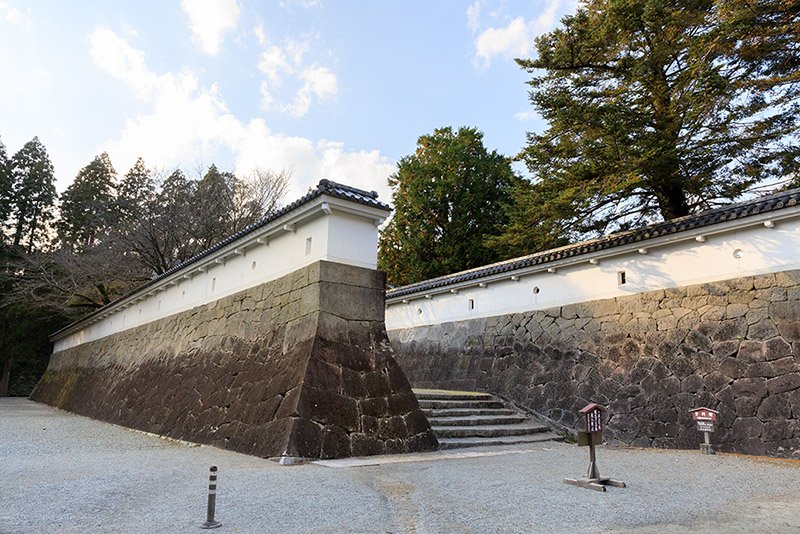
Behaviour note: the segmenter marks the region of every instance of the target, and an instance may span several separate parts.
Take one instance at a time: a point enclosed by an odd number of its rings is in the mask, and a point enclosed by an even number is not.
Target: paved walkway
[[[501,449],[465,450],[284,467],[273,462],[218,449],[177,443],[66,413],[23,399],[0,399],[0,533],[99,532],[202,532],[197,526],[204,520],[208,466],[219,465],[218,518],[224,526],[214,532],[398,532],[439,533],[546,532],[800,532],[800,462],[729,455],[704,456],[692,451],[599,450],[600,473],[624,480],[630,487],[599,493],[562,484],[561,479],[584,474],[588,452],[573,445],[550,443]]]

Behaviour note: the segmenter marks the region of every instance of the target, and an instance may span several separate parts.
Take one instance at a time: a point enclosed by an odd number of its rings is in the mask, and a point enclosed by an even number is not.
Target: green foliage
[[[115,207],[115,179],[116,173],[107,154],[103,153],[95,158],[90,164],[80,170],[76,178],[63,194],[61,198],[61,218],[57,225],[59,238],[62,244],[78,249],[91,247],[105,234],[118,217]]]
[[[508,228],[490,243],[498,251],[518,255],[580,238],[638,226],[657,220],[674,218],[735,199],[756,184],[781,180],[800,170],[800,144],[798,140],[798,32],[800,16],[796,5],[780,0],[748,1],[678,0],[589,0],[574,15],[563,18],[561,27],[536,39],[537,58],[517,61],[531,75],[531,103],[549,124],[544,134],[529,133],[527,147],[520,153],[535,178],[532,185],[517,189]]]
[[[10,162],[13,187],[11,198],[13,241],[14,246],[18,246],[27,240],[27,251],[32,251],[38,238],[42,237],[48,224],[53,218],[53,210],[56,196],[54,170],[45,148],[38,138],[34,137],[15,154]]]
[[[14,240],[10,245],[0,238],[0,395],[5,394],[7,362],[11,363],[10,394],[28,394],[46,367],[51,348],[48,335],[83,314],[108,304],[148,279],[164,272],[277,208],[285,194],[289,173],[258,171],[244,180],[212,166],[200,181],[190,180],[178,169],[163,180],[154,174],[140,157],[116,187],[114,168],[107,154],[101,154],[79,172],[75,180],[62,195],[60,218],[56,223],[59,243],[53,243],[46,224],[51,220],[55,195],[53,169],[43,145],[35,138],[17,153],[8,166],[13,171],[10,178],[5,174],[5,148],[0,142],[0,208],[0,224],[10,217]]]
[[[405,157],[399,162],[397,173],[390,178],[389,183],[393,190],[394,215],[381,235],[379,254],[379,267],[386,271],[390,284],[402,285],[486,264],[501,258],[483,243],[486,237],[500,231],[506,221],[502,205],[510,201],[510,190],[519,180],[512,172],[509,161],[495,151],[489,152],[484,146],[482,133],[473,128],[460,128],[457,132],[446,126],[418,139],[416,153]]]
[[[117,197],[117,204],[120,210],[120,215],[125,219],[135,218],[137,214],[146,209],[147,205],[155,200],[156,188],[156,184],[151,172],[145,165],[144,160],[140,157],[136,161],[133,167],[128,171],[119,185]]]
[[[11,213],[13,184],[12,180],[10,163],[5,146],[0,139],[0,243],[6,238],[2,230]]]
[[[195,236],[200,243],[202,248],[208,248],[228,235],[227,230],[230,226],[233,207],[233,198],[236,177],[232,173],[219,171],[213,163],[197,184],[195,208],[195,219],[196,223]]]
[[[14,396],[28,395],[47,365],[52,348],[48,338],[51,333],[66,325],[72,317],[47,306],[40,306],[34,301],[29,301],[16,298],[19,284],[18,268],[20,255],[25,255],[23,251],[0,244],[0,374],[5,368],[6,362],[10,362],[10,381],[7,392],[0,389],[0,396],[7,394]],[[4,381],[0,376],[0,387]]]

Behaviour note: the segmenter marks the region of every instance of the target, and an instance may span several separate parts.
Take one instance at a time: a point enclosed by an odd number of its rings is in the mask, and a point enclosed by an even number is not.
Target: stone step
[[[507,415],[511,415],[519,413],[511,409],[505,408],[488,408],[484,409],[458,408],[452,409],[422,409],[427,418],[448,417],[457,417],[474,415],[487,416],[496,415],[494,416]]]
[[[437,390],[415,389],[414,392],[418,400],[493,400],[492,394],[477,392],[455,391]]]
[[[550,432],[544,432],[535,434],[516,436],[492,437],[472,437],[450,438],[438,438],[440,450],[460,448],[488,446],[510,445],[551,441],[563,441],[563,438]]]
[[[522,423],[528,419],[525,415],[519,414],[513,414],[511,415],[473,415],[450,417],[428,417],[430,423],[432,427],[449,426],[467,426],[504,425]]]
[[[532,423],[521,423],[517,424],[494,425],[472,426],[431,426],[437,438],[484,437],[498,437],[527,435],[539,433],[549,432],[549,428],[543,425]]]
[[[502,401],[494,400],[466,401],[467,400],[419,400],[420,409],[449,409],[453,408],[468,409],[503,408],[505,407]]]

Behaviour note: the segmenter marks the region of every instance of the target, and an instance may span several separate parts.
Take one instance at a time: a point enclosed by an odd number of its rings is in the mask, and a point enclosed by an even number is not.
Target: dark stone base
[[[575,430],[577,411],[591,401],[607,406],[609,418],[604,436],[609,441],[643,447],[671,447],[697,449],[703,439],[687,411],[704,405],[720,412],[717,428],[711,439],[716,451],[800,458],[800,270],[657,291],[509,315],[389,331],[396,357],[412,384],[418,387],[488,391],[539,414],[566,429]]]
[[[376,272],[322,261],[281,279],[189,311],[54,354],[51,364],[31,398],[83,415],[166,436],[216,446],[262,457],[336,458],[349,456],[434,450],[439,446],[400,368],[394,360],[382,320],[383,278]]]

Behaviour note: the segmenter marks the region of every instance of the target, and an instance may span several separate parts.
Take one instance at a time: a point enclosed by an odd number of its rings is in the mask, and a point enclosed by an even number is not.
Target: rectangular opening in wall
[[[618,271],[617,274],[617,279],[618,285],[622,285],[626,284],[626,272],[624,271]]]
[[[212,278],[212,280],[211,291],[214,292],[216,287],[216,278]]]
[[[307,255],[311,255],[312,239],[313,238],[309,237],[306,239],[305,248],[305,254]]]
[[[469,310],[473,310],[474,308],[474,299],[469,299],[468,302],[468,308]]]

